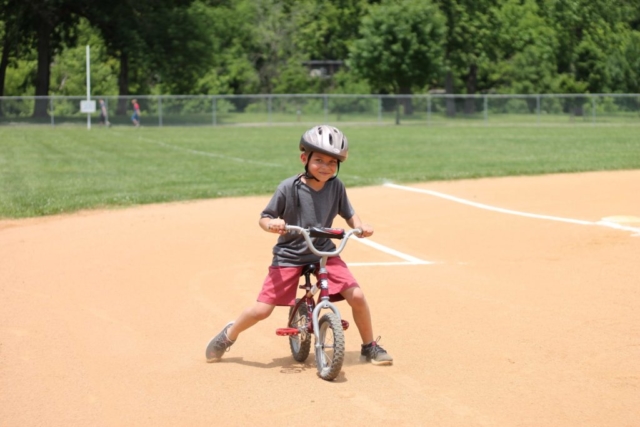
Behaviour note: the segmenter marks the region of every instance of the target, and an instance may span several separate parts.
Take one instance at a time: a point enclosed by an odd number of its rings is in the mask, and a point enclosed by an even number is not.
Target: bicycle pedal
[[[341,319],[342,326],[343,330],[347,330],[348,329],[350,325],[349,322],[343,319]]]
[[[296,328],[278,328],[276,331],[276,335],[281,336],[294,336],[299,334],[299,330]]]

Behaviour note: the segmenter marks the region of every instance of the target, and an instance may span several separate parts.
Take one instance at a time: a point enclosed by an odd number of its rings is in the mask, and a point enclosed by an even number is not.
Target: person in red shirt
[[[140,125],[140,108],[136,98],[132,100],[133,109],[134,111],[132,116],[131,117],[134,126],[139,127]]]

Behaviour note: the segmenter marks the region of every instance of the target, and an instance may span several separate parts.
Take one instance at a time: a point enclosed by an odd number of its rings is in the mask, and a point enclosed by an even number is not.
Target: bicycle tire
[[[311,335],[305,331],[293,336],[289,336],[289,342],[292,355],[295,360],[299,362],[305,362],[309,356],[311,343]],[[290,327],[301,329],[305,329],[307,322],[307,308],[305,303],[299,305],[297,311],[292,320]],[[290,319],[296,306],[295,305],[289,309],[289,317]],[[299,299],[296,299],[296,304],[298,303]]]
[[[330,381],[336,378],[340,372],[344,361],[345,351],[345,340],[344,333],[340,319],[335,313],[327,313],[319,320],[319,332],[320,346],[316,346],[316,363],[319,376],[325,380]]]

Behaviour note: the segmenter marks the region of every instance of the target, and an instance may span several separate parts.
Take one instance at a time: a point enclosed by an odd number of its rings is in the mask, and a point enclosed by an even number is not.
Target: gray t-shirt
[[[261,213],[261,217],[281,218],[289,225],[296,225],[304,228],[311,227],[332,227],[333,220],[338,214],[348,221],[355,213],[348,199],[344,184],[337,178],[326,182],[323,188],[317,192],[301,181],[299,175],[288,178],[281,182],[268,205]],[[273,249],[273,257],[272,266],[298,266],[318,262],[319,257],[310,252],[303,237],[298,234],[288,233],[279,237]],[[334,251],[335,246],[331,239],[315,238],[314,245],[321,251]]]

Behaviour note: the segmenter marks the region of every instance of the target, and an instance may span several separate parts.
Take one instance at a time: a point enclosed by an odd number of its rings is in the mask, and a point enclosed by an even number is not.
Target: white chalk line
[[[255,164],[256,165],[271,167],[283,167],[283,165],[274,163],[263,162],[242,158],[235,157],[217,153],[195,150],[173,145],[159,140],[143,137],[138,134],[138,139],[144,141],[156,144],[168,148],[179,151],[181,151],[196,155],[204,156],[229,160],[241,163]],[[123,135],[113,132],[114,133],[122,136]]]
[[[430,261],[425,261],[407,254],[403,253],[367,239],[359,239],[357,238],[353,240],[380,251],[404,260],[403,262],[378,262],[356,263],[349,263],[349,266],[386,266],[409,265],[425,265],[436,264]]]
[[[608,221],[601,220],[596,222],[545,215],[535,214],[496,207],[480,203],[474,202],[464,199],[435,191],[402,186],[385,182],[384,186],[391,188],[419,193],[426,194],[483,209],[497,212],[526,217],[581,225],[596,226],[602,226],[610,228],[632,232],[634,237],[640,236],[640,228],[627,226]]]
[[[283,165],[273,163],[256,161],[253,160],[229,156],[217,153],[207,152],[185,148],[166,143],[158,140],[153,140],[148,138],[144,138],[140,137],[140,139],[160,145],[169,148],[180,151],[183,151],[192,154],[211,157],[224,159],[242,163],[254,164],[263,166],[274,167],[282,167]]]

